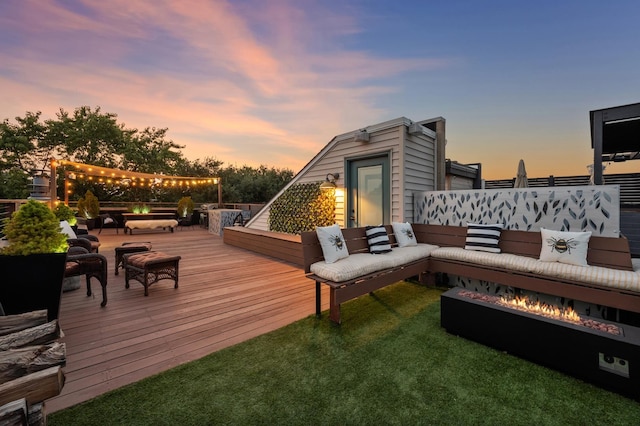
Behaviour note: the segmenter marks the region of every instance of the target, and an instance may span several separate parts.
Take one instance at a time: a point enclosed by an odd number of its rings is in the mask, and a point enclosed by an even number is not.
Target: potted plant
[[[61,232],[60,221],[47,205],[38,201],[30,200],[16,211],[7,222],[3,231],[9,244],[0,251],[0,269],[3,275],[2,284],[0,284],[0,301],[5,314],[16,314],[47,308],[49,320],[56,319],[59,313],[60,300],[66,262],[67,236]]]
[[[61,221],[66,220],[72,228],[77,227],[77,219],[75,216],[75,212],[69,207],[63,203],[59,203],[54,210],[55,216]]]
[[[186,217],[193,212],[194,208],[194,203],[189,195],[185,197],[183,197],[179,200],[177,209],[179,218],[180,217]]]
[[[143,203],[137,203],[133,205],[131,209],[132,213],[139,214],[146,214],[150,213],[151,209],[150,207]]]
[[[80,216],[86,218],[87,222],[87,228],[90,230],[95,227],[95,221],[98,217],[100,213],[100,209],[99,202],[96,196],[88,189],[84,197],[79,199],[77,204],[78,212]]]

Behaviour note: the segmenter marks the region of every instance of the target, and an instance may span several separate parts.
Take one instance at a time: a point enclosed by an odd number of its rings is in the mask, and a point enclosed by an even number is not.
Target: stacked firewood
[[[60,393],[64,384],[64,375],[61,368],[66,362],[66,345],[58,341],[61,335],[57,320],[47,322],[47,310],[41,310],[18,315],[0,316],[0,424],[19,425],[46,425],[44,401]]]

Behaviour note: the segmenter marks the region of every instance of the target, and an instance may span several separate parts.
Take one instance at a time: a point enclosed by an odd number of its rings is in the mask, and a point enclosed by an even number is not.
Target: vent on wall
[[[421,125],[417,123],[414,123],[410,125],[408,129],[409,134],[413,134],[411,135],[418,134],[422,134],[424,129],[423,129],[422,125]]]
[[[370,137],[369,133],[365,130],[364,129],[357,132],[355,132],[354,139],[355,142],[369,142],[370,138]]]

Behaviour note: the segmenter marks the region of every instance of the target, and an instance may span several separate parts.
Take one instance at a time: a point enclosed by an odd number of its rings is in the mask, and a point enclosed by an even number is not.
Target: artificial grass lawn
[[[399,283],[343,305],[342,326],[332,326],[326,315],[320,320],[312,316],[291,325],[99,397],[95,399],[48,416],[48,425],[127,425],[281,424],[292,425],[392,424],[587,425],[636,425],[640,423],[640,403],[515,357],[446,333],[440,326],[439,290],[408,283]]]

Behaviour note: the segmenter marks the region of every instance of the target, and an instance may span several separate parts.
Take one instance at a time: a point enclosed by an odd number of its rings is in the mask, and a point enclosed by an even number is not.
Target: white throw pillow
[[[322,248],[324,258],[326,263],[334,263],[339,260],[348,257],[349,254],[346,243],[342,234],[340,227],[336,224],[328,227],[316,227],[317,236]]]
[[[61,220],[60,223],[61,232],[67,235],[69,237],[67,238],[75,239],[78,237],[69,224],[67,220]]]
[[[398,247],[415,246],[417,245],[417,241],[415,235],[413,231],[410,223],[406,222],[404,223],[392,222],[392,226],[396,240],[398,244]]]
[[[503,224],[483,224],[467,223],[467,232],[465,248],[467,250],[483,251],[493,253],[500,253],[501,251],[499,244],[501,232],[503,228]]]
[[[365,231],[369,248],[370,253],[375,254],[381,254],[388,253],[392,251],[389,238],[386,229],[383,225],[378,226],[366,226]]]
[[[587,261],[588,244],[592,233],[588,231],[586,232],[571,232],[555,231],[541,228],[542,246],[539,261],[556,262],[584,266],[588,266]]]

